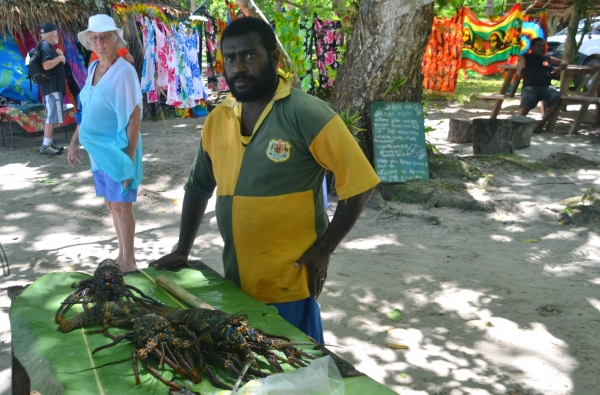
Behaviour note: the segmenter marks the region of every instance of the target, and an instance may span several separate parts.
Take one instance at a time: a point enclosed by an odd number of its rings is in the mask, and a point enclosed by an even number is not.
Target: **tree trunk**
[[[399,15],[404,2],[400,0],[362,0],[357,21],[349,41],[344,63],[340,67],[335,83],[331,103],[337,111],[359,111],[362,117],[360,127],[366,128],[366,133],[361,134],[361,143],[368,157],[372,160],[372,142],[370,106],[373,101],[398,101],[421,102],[423,89],[421,63],[431,30],[434,13],[433,4],[429,4],[403,15]],[[406,78],[405,84],[394,90],[401,78]]]
[[[486,14],[487,16],[491,16],[494,15],[494,0],[487,0],[486,3]]]
[[[575,55],[575,48],[577,47],[576,38],[578,27],[579,21],[581,18],[581,7],[576,0],[573,5],[572,13],[570,19],[567,31],[567,37],[565,43],[563,55],[563,60],[564,60],[571,64]],[[564,71],[561,76],[561,78],[564,78]]]

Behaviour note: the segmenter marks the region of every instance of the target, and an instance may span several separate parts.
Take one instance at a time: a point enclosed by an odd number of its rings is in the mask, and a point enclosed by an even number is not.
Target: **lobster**
[[[296,368],[306,366],[301,357],[309,359],[317,358],[293,346],[298,345],[312,345],[312,343],[292,343],[287,337],[269,334],[249,325],[246,316],[237,314],[232,315],[222,311],[207,309],[180,309],[163,306],[152,309],[155,313],[164,317],[173,325],[186,328],[196,336],[201,345],[202,354],[223,364],[225,368],[236,374],[238,378],[234,389],[236,389],[247,373],[257,377],[264,377],[271,374],[262,372],[253,353],[263,356],[276,372],[284,372],[279,361],[283,361]],[[284,353],[285,358],[272,351],[278,350]]]
[[[80,281],[79,283],[73,283],[72,287],[78,289],[65,298],[58,309],[55,316],[55,323],[60,324],[68,310],[75,304],[82,303],[85,309],[89,308],[89,303],[102,303],[112,301],[117,301],[123,298],[139,303],[146,306],[155,305],[162,305],[160,302],[147,296],[141,291],[135,287],[125,284],[122,271],[116,262],[111,259],[105,259],[97,267],[92,278]],[[139,296],[137,296],[131,291],[135,291]]]
[[[92,351],[92,355],[101,350],[115,345],[125,339],[130,341],[135,345],[132,354],[135,378],[138,386],[141,382],[138,367],[138,360],[140,360],[146,369],[156,378],[173,390],[179,391],[183,388],[179,383],[166,380],[160,373],[163,363],[169,366],[179,375],[196,383],[201,381],[199,371],[203,370],[207,373],[209,380],[214,386],[224,389],[231,389],[233,388],[218,380],[211,367],[204,363],[201,351],[201,346],[193,333],[183,327],[174,326],[163,317],[149,312],[136,314],[133,330],[120,335],[114,336],[107,332],[105,334],[113,339],[112,343],[97,348]],[[157,367],[152,366],[148,360],[151,354],[160,360]]]
[[[100,332],[104,333],[111,326],[134,326],[135,315],[147,310],[147,306],[136,302],[128,301],[108,301],[110,302],[97,303],[90,308],[85,310],[72,318],[65,319],[60,322],[57,329],[61,332],[66,333],[78,328],[92,326],[102,325],[103,329],[99,331],[90,331],[86,333],[96,333]]]

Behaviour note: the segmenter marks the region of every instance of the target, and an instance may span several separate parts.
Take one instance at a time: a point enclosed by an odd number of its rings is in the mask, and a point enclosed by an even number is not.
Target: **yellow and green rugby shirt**
[[[326,230],[328,219],[325,209],[322,186],[325,169],[333,171],[340,200],[355,196],[377,185],[379,179],[357,143],[340,118],[326,103],[292,87],[288,80],[281,76],[274,98],[261,115],[251,136],[241,136],[241,119],[242,103],[237,103],[231,95],[212,111],[205,121],[197,154],[185,187],[186,192],[191,193],[202,199],[210,199],[216,185],[217,198],[216,212],[219,229],[224,241],[223,257],[225,277],[256,299],[268,303],[283,303],[309,298],[308,273],[306,267],[294,268],[293,264],[316,240]]]

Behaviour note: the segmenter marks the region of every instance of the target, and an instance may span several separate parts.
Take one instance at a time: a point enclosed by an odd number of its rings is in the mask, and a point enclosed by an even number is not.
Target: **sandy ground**
[[[426,212],[423,204],[388,202],[377,210],[369,207],[332,257],[329,278],[320,300],[327,345],[359,369],[401,394],[597,394],[600,387],[600,335],[600,236],[590,227],[560,224],[561,199],[580,195],[592,187],[600,189],[600,172],[596,169],[576,169],[568,171],[529,172],[491,167],[485,171],[495,174],[485,186],[466,180],[465,187],[476,200],[501,202],[493,212],[474,212],[451,208],[432,208]],[[94,193],[88,162],[76,168],[67,167],[66,156],[42,157],[36,151],[42,138],[17,137],[17,149],[0,147],[0,241],[9,259],[11,274],[0,282],[0,394],[10,394],[11,372],[8,286],[29,284],[45,273],[56,271],[93,271],[100,259],[116,256],[117,243],[108,211]],[[170,119],[167,123],[143,121],[145,179],[135,209],[137,220],[136,246],[138,266],[142,268],[172,249],[177,240],[183,185],[197,148],[202,120]],[[584,124],[585,133],[571,137],[559,134],[533,135],[531,147],[516,153],[533,161],[561,151],[592,159],[600,157],[600,138],[586,132],[599,130]],[[427,137],[443,152],[468,158],[473,150],[468,146],[445,142],[449,117],[488,116],[492,103],[442,104],[442,112],[434,111],[427,122],[437,129]],[[222,244],[211,205],[191,255],[221,272],[220,255]],[[405,314],[400,322],[391,321],[387,314],[398,308]],[[514,113],[517,102],[509,102],[502,116]],[[562,117],[559,129],[564,131],[573,117]],[[408,349],[391,349],[386,343],[403,343]],[[57,131],[56,140],[67,146],[63,133]],[[427,216],[439,218],[432,224]],[[332,197],[331,214],[336,205]]]

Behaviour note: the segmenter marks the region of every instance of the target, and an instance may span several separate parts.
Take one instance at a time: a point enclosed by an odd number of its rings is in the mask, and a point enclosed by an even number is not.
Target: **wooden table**
[[[548,122],[548,131],[553,131],[560,112],[565,109],[567,104],[581,104],[581,109],[577,117],[569,130],[569,136],[577,131],[587,111],[590,104],[596,104],[596,122],[600,124],[600,66],[587,66],[569,65],[566,70],[562,71],[561,76],[560,92],[563,102],[560,109]],[[493,119],[497,118],[503,102],[506,98],[507,93],[516,72],[516,65],[502,65],[498,67],[506,71],[504,81],[499,94],[485,95],[480,95],[479,98],[489,100],[495,100],[495,104],[490,118]],[[573,79],[576,75],[582,75],[586,76],[583,81],[574,91],[570,91],[569,87]],[[595,77],[590,89],[586,92],[579,92],[581,87]],[[542,101],[542,116],[544,113],[546,104]]]
[[[581,108],[574,122],[569,129],[568,135],[574,134],[578,129],[591,103],[596,105],[597,124],[600,119],[600,100],[599,96],[600,76],[600,66],[573,66],[569,66],[561,72],[560,90],[562,101],[560,110],[555,113],[548,121],[548,131],[553,131],[560,112],[565,109],[568,104],[581,104]],[[585,76],[582,82],[572,91],[568,90],[573,78],[578,75]],[[585,86],[592,77],[593,81],[588,92],[580,92],[581,87]]]
[[[36,109],[28,110],[22,106],[16,107],[7,106],[0,108],[0,133],[2,136],[2,145],[5,146],[4,132],[2,127],[2,123],[4,120],[8,120],[10,135],[12,139],[13,149],[15,149],[14,131],[11,123],[16,122],[20,124],[23,129],[29,133],[39,132],[44,130],[44,125],[46,117],[46,111],[42,106],[42,109],[38,109],[40,106],[33,107]],[[76,123],[76,110],[72,107],[63,107],[63,123],[59,126],[64,126]],[[68,132],[65,128],[65,139],[68,139]]]

